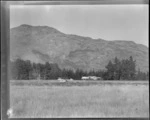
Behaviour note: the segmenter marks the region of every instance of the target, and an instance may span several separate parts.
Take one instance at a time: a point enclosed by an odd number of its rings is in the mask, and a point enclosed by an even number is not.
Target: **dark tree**
[[[130,65],[129,66],[129,79],[134,80],[135,79],[136,69],[136,61],[133,60],[132,56],[130,56],[129,61]]]
[[[14,79],[20,80],[18,79],[29,80],[30,78],[30,74],[32,70],[32,66],[30,61],[29,60],[25,61],[21,60],[22,59],[19,59],[15,60],[15,61],[11,63],[11,68],[13,80]]]
[[[109,62],[107,66],[106,65],[107,73],[107,79],[110,80],[114,80],[114,73],[115,71],[113,63],[110,61]]]
[[[44,74],[44,78],[47,80],[51,78],[52,77],[51,74],[51,66],[49,62],[46,62],[44,68],[45,66]]]
[[[121,76],[121,64],[120,60],[116,57],[115,56],[114,65],[114,79],[116,80],[120,80]]]

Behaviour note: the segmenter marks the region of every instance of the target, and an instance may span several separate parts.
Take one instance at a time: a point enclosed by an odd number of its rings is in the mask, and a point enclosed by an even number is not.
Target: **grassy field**
[[[10,107],[13,111],[11,118],[12,117],[26,117],[30,118],[35,117],[41,118],[39,117],[149,117],[149,88],[148,81],[143,82],[143,81],[98,81],[76,81],[64,83],[61,83],[57,81],[43,81],[45,80],[40,81],[36,80],[28,81],[20,81],[10,80]]]

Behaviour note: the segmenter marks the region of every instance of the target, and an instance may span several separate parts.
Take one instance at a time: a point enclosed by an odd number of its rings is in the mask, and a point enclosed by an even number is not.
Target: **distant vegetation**
[[[81,77],[84,76],[94,76],[101,77],[105,80],[148,80],[149,78],[149,72],[145,73],[140,71],[141,70],[136,71],[136,61],[134,60],[133,59],[131,55],[129,59],[127,59],[119,60],[116,56],[114,60],[115,61],[109,61],[109,62],[106,66],[106,70],[102,70],[94,71],[95,70],[89,71],[84,71],[80,69],[78,69],[74,71],[70,69],[60,69],[58,65],[55,62],[54,64],[47,62],[45,64],[37,63],[31,63],[31,61],[27,60],[17,59],[14,61],[10,63],[11,67],[11,79],[20,80],[25,80],[40,79],[45,80],[58,79],[59,77],[67,79],[71,79],[70,78],[77,80],[81,80]]]

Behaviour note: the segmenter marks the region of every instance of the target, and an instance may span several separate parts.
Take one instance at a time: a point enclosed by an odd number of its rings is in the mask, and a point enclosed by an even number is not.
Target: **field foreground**
[[[35,80],[31,81],[20,81],[10,80],[10,107],[13,111],[11,117],[23,117],[27,118],[38,117],[38,118],[43,117],[82,117],[149,117],[149,88],[148,81],[142,82],[144,81],[133,81],[135,82],[123,81],[119,82],[115,81],[91,81],[87,82],[83,81],[80,82],[76,81],[65,83],[61,83],[57,81],[43,81],[45,80],[39,81]]]

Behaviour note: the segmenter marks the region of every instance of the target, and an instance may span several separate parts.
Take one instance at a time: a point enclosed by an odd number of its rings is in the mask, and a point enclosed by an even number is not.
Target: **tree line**
[[[90,71],[84,71],[80,69],[75,70],[69,69],[60,69],[57,63],[51,63],[47,62],[43,64],[41,63],[33,63],[29,60],[16,59],[15,61],[11,61],[10,63],[11,69],[11,79],[20,80],[30,80],[34,79],[51,80],[57,79],[60,77],[65,79],[69,79],[71,78],[77,80],[81,80],[82,76],[95,76],[100,77],[104,80],[148,80],[149,78],[149,72],[145,73],[140,71],[140,68],[137,72],[136,69],[136,61],[134,60],[133,59],[131,55],[129,59],[127,59],[119,60],[116,56],[114,60],[115,61],[109,61],[109,62],[106,66],[106,70],[100,70],[96,71],[92,70]]]
[[[130,55],[129,59],[125,59],[119,60],[116,56],[113,62],[110,60],[108,64],[106,66],[107,71],[106,71],[104,76],[103,77],[108,80],[148,80],[149,78],[149,72],[145,72],[147,73],[140,71],[140,70],[139,68],[137,72],[136,67],[136,60],[133,60],[133,57],[131,56]]]

